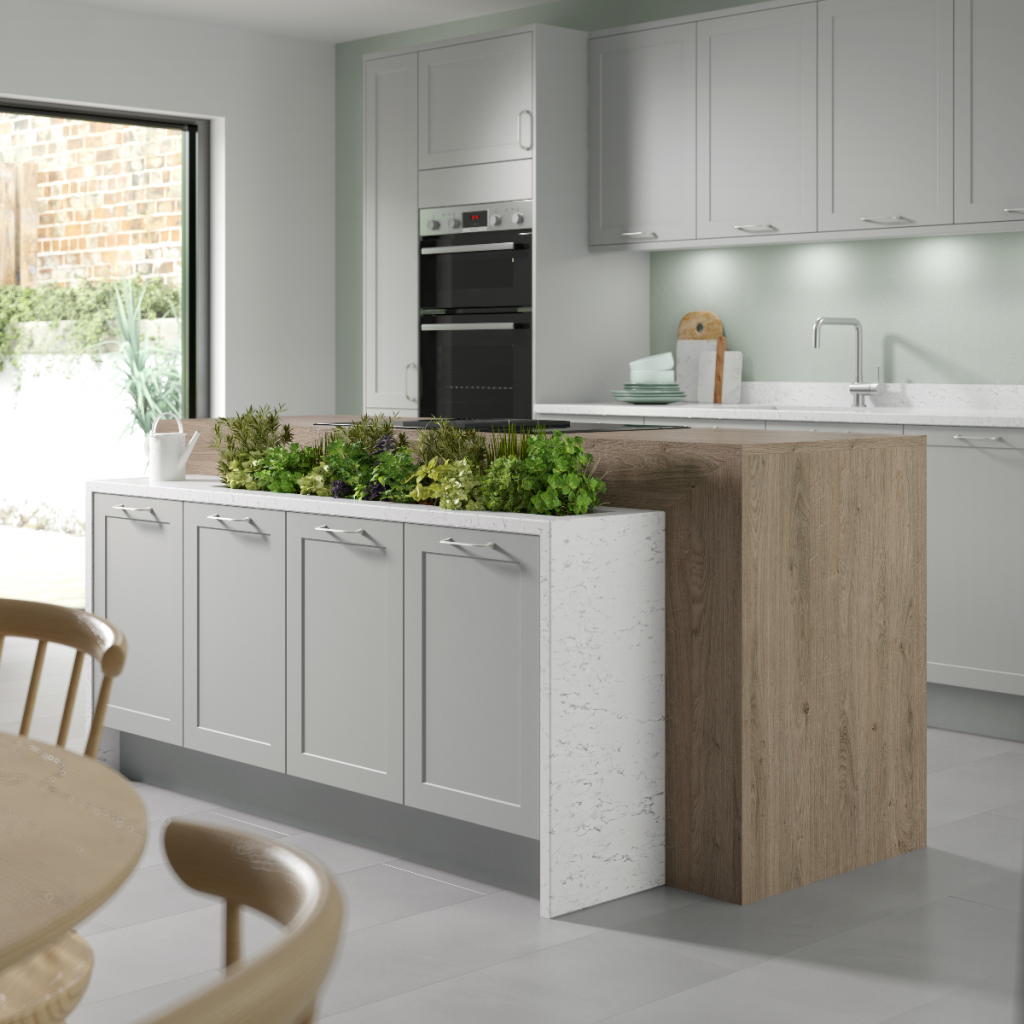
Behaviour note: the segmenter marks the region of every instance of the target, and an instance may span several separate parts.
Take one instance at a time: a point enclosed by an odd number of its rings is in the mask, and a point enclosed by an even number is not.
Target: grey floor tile
[[[395,869],[407,871],[442,882],[459,887],[468,889],[478,894],[489,895],[503,890],[499,887],[462,876],[450,873],[397,858],[392,858],[387,861],[389,866]]]
[[[356,870],[394,859],[390,855],[356,846],[342,841],[310,832],[304,832],[294,835],[289,835],[285,841],[289,844],[305,851],[322,862],[330,874],[335,874]]]
[[[323,987],[319,1007],[321,1015],[326,1016],[400,994],[593,933],[594,929],[585,926],[540,918],[537,901],[514,893],[501,892],[375,927],[358,930],[344,936],[339,962]]]
[[[927,732],[927,750],[928,772],[934,772],[1005,752],[1024,750],[1024,744],[970,734],[930,728]]]
[[[485,894],[462,886],[448,883],[417,872],[395,868],[388,862],[334,876],[345,901],[345,931],[351,932],[470,900],[482,898]]]
[[[1021,981],[1015,970],[987,978],[975,985],[962,988],[904,1013],[900,1020],[909,1024],[963,1024],[967,1022],[978,1022],[982,1024],[1019,1024],[1024,1018],[1020,989]]]
[[[929,847],[966,858],[982,865],[989,865],[1009,872],[1020,873],[1024,867],[1024,821],[989,812],[966,818],[929,830]]]
[[[1024,820],[1024,800],[1020,800],[993,808],[993,813],[999,814],[1006,817],[1014,818]]]
[[[1021,800],[1024,795],[1024,750],[1013,750],[931,773],[928,777],[928,822],[931,829],[948,823]]]
[[[616,928],[702,900],[699,895],[667,886],[661,886],[559,917],[557,920],[590,925],[599,928]]]
[[[190,820],[207,823],[216,827],[248,832],[268,838],[284,839],[304,833],[305,829],[290,826],[244,812],[222,807],[212,807],[179,817],[186,817]]]
[[[992,877],[965,887],[952,895],[957,898],[989,906],[1014,913],[1024,913],[1024,876],[1011,872],[999,872]]]
[[[150,820],[158,820],[190,814],[213,808],[218,806],[210,802],[136,781],[133,786],[147,808],[147,815]]]
[[[465,1021],[492,1024],[588,1024],[729,974],[726,969],[682,955],[672,942],[606,931],[568,942],[325,1019],[338,1024],[372,1024],[414,1020],[419,1024],[454,1024]]]
[[[165,1011],[218,981],[222,976],[221,970],[212,970],[95,1002],[81,1005],[67,1017],[67,1024],[134,1024],[160,1012]]]

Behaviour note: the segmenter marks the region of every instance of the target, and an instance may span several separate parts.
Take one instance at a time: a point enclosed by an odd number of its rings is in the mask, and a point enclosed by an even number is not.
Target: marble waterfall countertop
[[[866,407],[855,408],[847,384],[823,383],[744,382],[740,405],[719,405],[685,402],[666,405],[632,405],[611,400],[600,403],[545,403],[534,406],[536,416],[605,417],[616,420],[641,419],[647,423],[693,419],[759,421],[768,424],[787,422],[818,422],[1007,428],[1024,428],[1024,385],[978,385],[882,384],[878,395],[868,395]]]

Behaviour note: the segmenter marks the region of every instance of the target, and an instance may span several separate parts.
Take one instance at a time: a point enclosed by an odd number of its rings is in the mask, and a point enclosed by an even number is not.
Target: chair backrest
[[[63,747],[66,742],[84,658],[90,655],[100,663],[103,673],[103,681],[93,714],[93,719],[85,750],[86,756],[95,757],[98,751],[105,713],[113,680],[123,669],[127,653],[127,642],[119,629],[105,620],[86,611],[38,602],[7,599],[0,599],[0,656],[6,635],[38,640],[38,645],[19,734],[27,737],[31,724],[47,647],[51,642],[77,650],[57,741],[58,746]]]
[[[310,857],[285,845],[224,829],[175,819],[168,824],[164,837],[166,852],[177,874],[190,887],[226,899],[228,908],[226,963],[229,968],[239,959],[238,906],[247,905],[271,916],[285,926],[281,940],[259,959],[230,968],[224,981],[165,1014],[150,1020],[150,1024],[298,1024],[312,1019],[314,1000],[332,962],[340,932],[342,913],[341,894],[322,866]]]

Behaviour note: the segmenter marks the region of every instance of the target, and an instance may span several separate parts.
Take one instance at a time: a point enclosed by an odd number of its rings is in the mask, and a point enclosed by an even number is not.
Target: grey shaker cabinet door
[[[182,746],[182,502],[144,499],[97,493],[93,495],[94,553],[93,605],[95,612],[120,627],[128,642],[128,655],[123,673],[114,681],[105,721],[109,727]]]
[[[1024,63],[1021,59],[1021,46],[1024,41],[1024,4],[1019,0],[956,0],[955,54],[955,147],[956,172],[955,216],[958,223],[1024,220]]]
[[[416,396],[419,335],[419,292],[417,138],[417,55],[412,53],[365,62],[364,113],[364,406],[415,415],[418,407]]]
[[[928,682],[1024,695],[1024,631],[1021,627],[1024,604],[1024,534],[1020,527],[1020,511],[1024,506],[1024,451],[1006,448],[928,446]]]
[[[818,5],[819,47],[819,152],[819,231],[878,228],[953,223],[953,0],[822,0]]]
[[[268,769],[285,771],[285,515],[283,511],[186,503],[184,529],[184,681],[184,746]]]
[[[407,525],[405,532],[406,588],[406,804],[534,839],[539,837],[539,593],[539,540],[535,537],[473,530]]]
[[[288,512],[288,774],[401,803],[403,796],[403,524]]]
[[[733,237],[816,231],[816,173],[817,10],[813,3],[705,20],[697,25],[697,233],[700,238]]]
[[[524,32],[420,51],[419,56],[419,166],[420,170],[530,158],[533,144],[533,33]],[[515,199],[523,197],[509,196],[495,199]]]
[[[646,244],[696,238],[695,212],[696,64],[696,27],[691,23],[598,38],[590,42],[590,245]]]

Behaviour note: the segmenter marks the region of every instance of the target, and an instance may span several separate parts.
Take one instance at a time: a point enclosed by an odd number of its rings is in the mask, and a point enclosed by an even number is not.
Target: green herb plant
[[[220,417],[214,423],[214,440],[210,446],[220,451],[217,469],[222,481],[229,487],[255,490],[262,489],[254,474],[254,461],[261,459],[268,450],[288,444],[292,439],[291,426],[280,424],[280,413],[285,409],[283,404],[275,408],[264,406],[257,409],[251,406],[244,412],[231,417]]]

